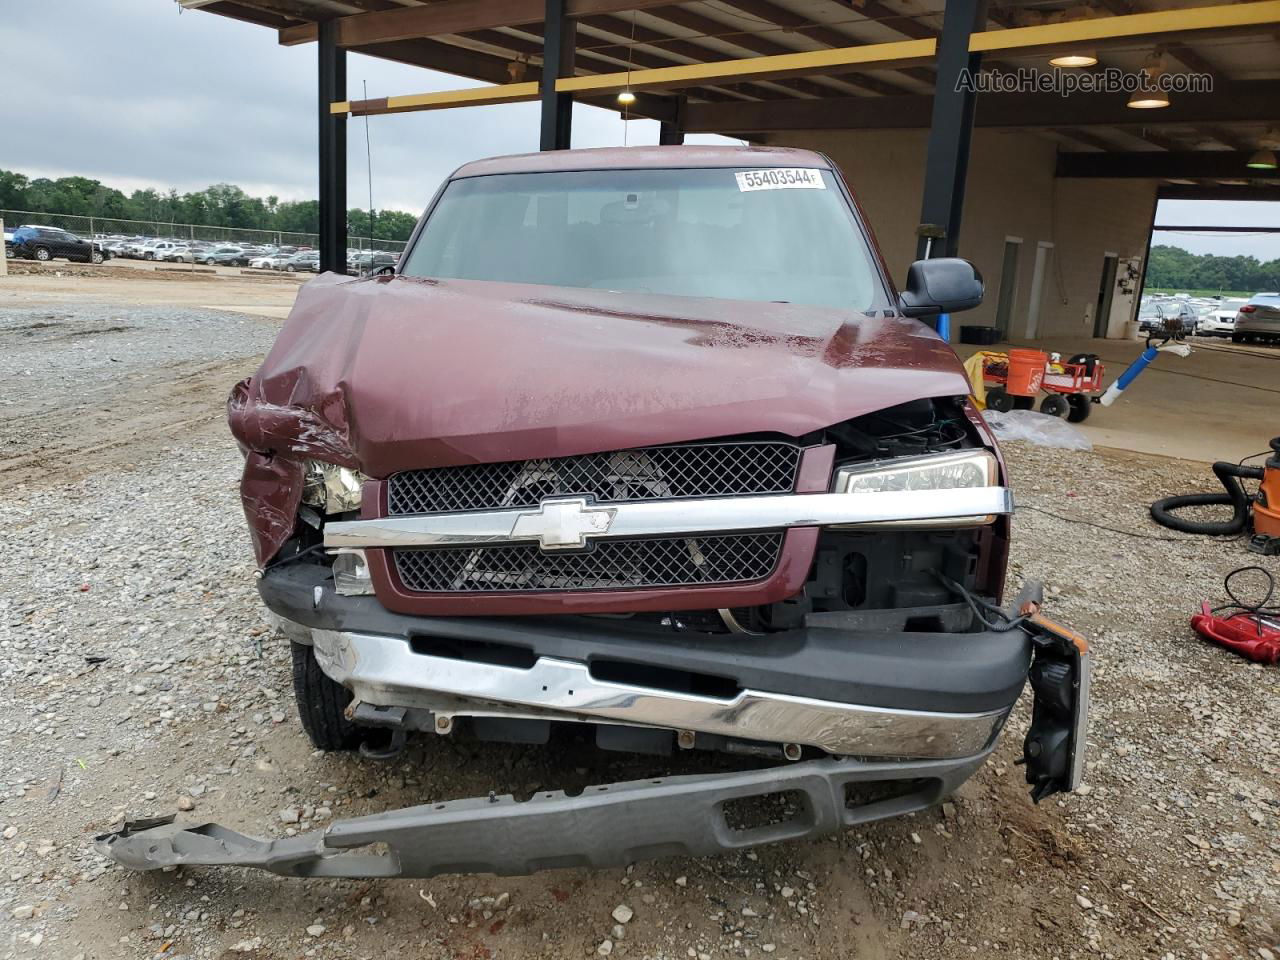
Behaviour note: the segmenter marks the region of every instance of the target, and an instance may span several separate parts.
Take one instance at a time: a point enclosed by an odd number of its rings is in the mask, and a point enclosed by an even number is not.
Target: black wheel
[[[1066,397],[1070,408],[1067,417],[1068,421],[1074,423],[1082,422],[1088,418],[1093,405],[1090,397],[1085,394],[1073,394]]]
[[[44,247],[36,247],[34,251],[34,256],[37,261],[46,262],[52,259],[50,251]]]
[[[216,266],[216,260],[212,258],[209,258],[204,261],[207,266]]]
[[[293,683],[296,704],[303,727],[314,746],[325,751],[355,750],[364,738],[359,729],[347,719],[344,712],[353,697],[349,691],[323,673],[315,659],[313,648],[293,641],[292,646]]]
[[[293,264],[289,264],[285,266],[285,270],[290,273],[296,272],[296,268]]]
[[[1017,395],[1013,397],[1013,408],[1019,410],[1029,410],[1034,408],[1034,397]]]
[[[1231,342],[1238,344],[1244,342],[1244,338],[1242,334],[1237,333],[1233,333],[1231,336]]]
[[[1068,413],[1070,406],[1067,398],[1059,394],[1049,394],[1042,401],[1040,407],[1041,412],[1048,415],[1056,417],[1062,417]]]
[[[986,396],[986,406],[991,409],[1001,412],[1008,412],[1014,408],[1014,398],[1003,388],[997,387],[987,391]]]
[[[103,252],[99,251],[94,251],[90,257],[90,261],[94,264],[102,264],[105,258]]]

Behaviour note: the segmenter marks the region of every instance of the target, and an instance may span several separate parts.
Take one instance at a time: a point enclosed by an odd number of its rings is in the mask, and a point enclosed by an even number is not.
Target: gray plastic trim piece
[[[987,751],[963,760],[895,762],[820,759],[751,771],[651,779],[591,787],[576,797],[561,792],[541,793],[522,803],[507,795],[449,801],[336,822],[323,830],[275,840],[254,839],[213,823],[183,827],[172,816],[129,822],[119,830],[96,838],[96,851],[134,870],[196,865],[253,867],[293,877],[429,877],[441,874],[488,873],[517,876],[552,868],[611,867],[667,856],[708,856],[784,840],[822,836],[852,825],[903,814],[935,804],[966,780],[984,761]],[[734,829],[725,815],[726,802],[792,790],[798,797],[790,820],[742,830]],[[860,803],[847,799],[847,786],[884,781],[906,781],[900,794]],[[382,851],[359,851],[377,843]]]

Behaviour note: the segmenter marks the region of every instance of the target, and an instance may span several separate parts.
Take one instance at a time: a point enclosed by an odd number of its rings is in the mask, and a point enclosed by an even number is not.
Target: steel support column
[[[659,145],[679,145],[684,143],[684,137],[683,120],[686,101],[683,95],[670,100],[675,106],[674,118],[661,120],[659,130]]]
[[[540,150],[570,149],[573,100],[572,94],[555,92],[555,82],[558,77],[573,77],[576,39],[576,22],[566,14],[566,0],[546,0],[544,30],[544,59],[540,84],[541,119]]]
[[[318,51],[319,169],[319,270],[346,273],[347,223],[347,114],[330,113],[330,103],[347,99],[346,64],[346,50],[336,44],[336,24],[331,21],[319,23]]]
[[[987,0],[948,0],[945,7],[943,30],[938,42],[936,83],[933,99],[917,258],[957,255],[976,96],[972,84],[963,83],[964,75],[975,76],[981,65],[981,54],[969,54],[970,35],[985,27]]]

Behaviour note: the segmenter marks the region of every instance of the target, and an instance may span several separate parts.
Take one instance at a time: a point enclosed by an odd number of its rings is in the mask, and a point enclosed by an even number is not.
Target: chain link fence
[[[318,235],[313,233],[263,230],[205,225],[81,216],[17,210],[0,210],[0,220],[4,221],[6,232],[24,225],[52,227],[65,230],[86,239],[118,236],[126,238],[139,237],[183,241],[203,241],[260,246],[266,244],[317,247]],[[361,250],[372,249],[400,253],[405,246],[405,242],[349,236],[348,247]]]

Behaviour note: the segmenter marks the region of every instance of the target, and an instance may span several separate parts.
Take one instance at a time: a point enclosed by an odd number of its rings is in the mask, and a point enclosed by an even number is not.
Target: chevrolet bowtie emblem
[[[586,547],[589,537],[604,535],[608,532],[616,514],[615,509],[589,505],[583,497],[543,501],[536,512],[527,512],[517,518],[512,529],[512,539],[537,540],[542,549],[565,549]]]

